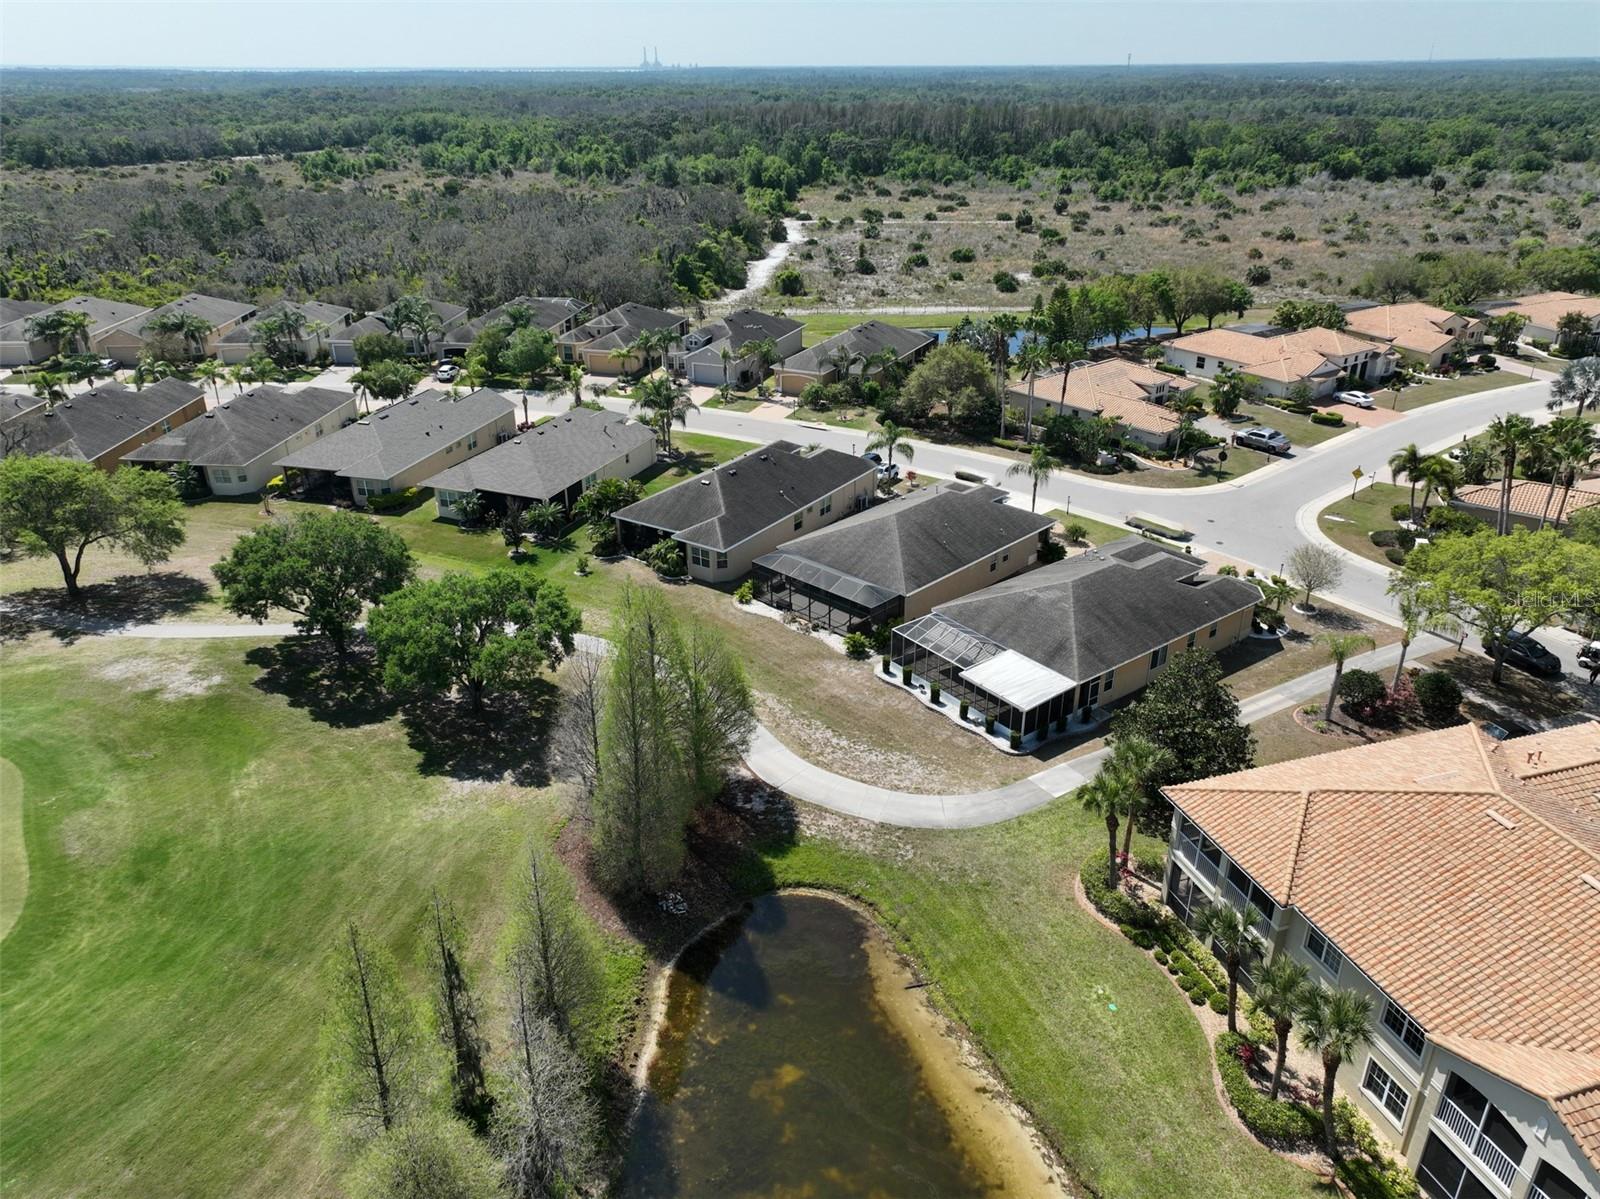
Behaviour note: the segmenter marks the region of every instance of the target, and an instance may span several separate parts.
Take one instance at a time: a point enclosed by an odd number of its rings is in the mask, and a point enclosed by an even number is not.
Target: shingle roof
[[[832,449],[821,449],[808,453],[796,443],[780,440],[759,448],[618,511],[616,519],[663,530],[691,543],[725,551],[858,479],[876,474],[876,466],[867,460]]]
[[[1135,536],[1116,540],[1095,550],[1037,569],[936,607],[934,612],[1077,681],[1092,678],[1260,601],[1260,590],[1238,578],[1202,575],[1204,561]]]
[[[202,394],[199,388],[169,377],[136,391],[119,382],[109,382],[71,397],[48,411],[33,410],[10,418],[5,422],[10,435],[22,428],[23,436],[12,452],[27,453],[50,453],[92,461],[134,436],[168,418]]]
[[[341,343],[352,342],[358,337],[370,333],[395,332],[387,318],[393,308],[392,304],[379,312],[372,313],[337,331],[332,339]],[[448,331],[465,315],[467,309],[461,305],[429,298],[425,301],[438,317],[442,326]]]
[[[1166,387],[1171,393],[1180,395],[1196,388],[1199,383],[1121,359],[1109,359],[1098,362],[1075,366],[1067,373],[1065,402],[1068,407],[1096,412],[1131,428],[1158,436],[1165,436],[1181,424],[1181,418],[1169,408],[1150,398],[1151,392]],[[1060,402],[1062,397],[1060,371],[1038,376],[1034,390],[1036,399]],[[1019,385],[1009,388],[1009,394],[1018,405],[1025,405],[1028,394],[1026,386]]]
[[[0,328],[29,316],[34,315],[51,306],[47,302],[20,300],[7,297],[0,297]]]
[[[459,326],[447,333],[443,343],[446,348],[459,349],[469,346],[479,333],[504,317],[508,308],[519,307],[529,310],[532,327],[554,332],[567,322],[588,309],[589,305],[569,297],[537,297],[519,296]]]
[[[1051,528],[1055,520],[1008,506],[1000,489],[953,482],[926,489],[916,495],[887,502],[786,543],[780,550],[757,559],[755,563],[811,583],[841,574],[852,583],[867,583],[881,596],[905,596],[1024,539]]]
[[[196,316],[214,326],[243,319],[255,312],[255,304],[236,301],[194,293],[189,293],[169,303],[149,311],[137,325],[138,333],[144,334],[153,320],[172,314],[180,314]]]
[[[45,401],[28,393],[0,389],[0,422],[10,420],[28,412],[44,407]]]
[[[1280,903],[1294,905],[1439,1043],[1535,1094],[1562,1102],[1589,1154],[1600,1166],[1600,1115],[1593,1097],[1575,1098],[1600,1083],[1600,815],[1600,723],[1592,722],[1498,742],[1470,724],[1165,788],[1169,798]]]
[[[33,317],[58,311],[82,311],[90,317],[90,337],[101,334],[112,328],[148,313],[149,309],[141,305],[103,300],[96,297],[77,296],[17,318],[0,328],[0,341],[28,341],[27,326]]]
[[[933,338],[926,333],[870,319],[789,357],[783,362],[782,369],[804,373],[820,373],[832,368],[832,358],[841,350],[848,350],[854,358],[864,358],[891,348],[903,359],[932,343]]]
[[[776,340],[803,327],[801,323],[790,318],[750,309],[739,309],[696,329],[692,333],[704,336],[708,343],[692,353],[700,353],[726,344],[732,351],[738,351],[748,344],[766,339]]]
[[[1511,487],[1510,508],[1513,513],[1537,518],[1546,513],[1553,519],[1561,504],[1561,489],[1550,484],[1531,480],[1515,480]],[[1455,504],[1498,511],[1501,491],[1499,482],[1466,486],[1458,489],[1453,497]],[[1563,521],[1574,511],[1600,503],[1600,482],[1581,480],[1568,492],[1563,517]]]
[[[510,402],[497,392],[482,389],[457,398],[433,390],[386,407],[280,460],[277,465],[290,468],[331,471],[343,478],[389,479],[437,451],[443,445],[485,428],[514,409]]]
[[[277,386],[260,386],[226,401],[212,410],[124,456],[126,462],[188,462],[198,466],[234,466],[249,463],[303,429],[353,401],[351,393],[313,386],[292,392]]]
[[[673,327],[683,322],[684,318],[674,313],[633,302],[626,302],[559,336],[557,341],[585,346],[609,337],[609,341],[597,348],[616,348],[632,342],[639,332]]]
[[[333,334],[342,330],[348,320],[353,314],[351,309],[315,301],[298,302],[281,301],[259,311],[251,318],[226,334],[220,339],[220,343],[230,345],[252,343],[261,322],[270,317],[274,317],[288,310],[294,310],[303,315],[308,323],[320,322],[329,326],[329,333],[323,336],[330,341]]]
[[[646,449],[655,442],[655,433],[645,425],[629,422],[619,414],[579,408],[565,412],[425,481],[424,486],[455,491],[480,491],[542,501],[556,495],[625,454]]]

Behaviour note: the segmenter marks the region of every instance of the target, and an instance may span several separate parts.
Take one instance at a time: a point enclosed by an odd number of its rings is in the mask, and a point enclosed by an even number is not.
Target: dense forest
[[[1215,204],[1313,179],[1422,180],[1447,172],[1469,191],[1489,181],[1533,190],[1547,174],[1600,157],[1600,65],[1581,63],[1536,64],[940,71],[691,71],[664,73],[255,73],[8,71],[0,86],[0,141],[7,170],[0,203],[2,291],[51,297],[78,288],[156,299],[182,286],[228,294],[306,294],[363,308],[421,286],[480,307],[521,291],[679,303],[740,282],[743,258],[756,252],[805,186],[880,178],[911,184],[1016,184],[1039,176],[1103,202]]]

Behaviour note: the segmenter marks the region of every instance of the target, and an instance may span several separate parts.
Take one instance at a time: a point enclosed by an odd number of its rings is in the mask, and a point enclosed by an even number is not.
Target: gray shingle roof
[[[325,336],[325,340],[331,340],[333,334],[342,330],[353,312],[347,308],[315,301],[298,302],[282,301],[259,311],[254,317],[229,332],[220,339],[221,344],[251,344],[255,338],[257,328],[263,320],[291,309],[300,312],[308,322],[321,322],[330,326],[330,333]]]
[[[392,304],[379,312],[370,314],[338,331],[332,339],[340,343],[351,342],[357,337],[373,332],[382,333],[395,331],[387,321]],[[444,329],[449,330],[466,315],[467,309],[461,305],[427,298],[428,304],[439,318]]]
[[[198,466],[234,466],[246,464],[353,400],[351,393],[313,386],[292,392],[276,386],[261,386],[237,396],[123,457],[124,462],[188,462]]]
[[[808,373],[819,373],[831,368],[833,355],[845,348],[855,357],[864,358],[892,347],[902,359],[912,355],[934,340],[927,333],[871,320],[846,330],[792,356],[782,364],[782,369]]]
[[[999,489],[959,483],[937,485],[905,499],[892,500],[786,543],[782,549],[757,559],[755,563],[824,588],[832,574],[868,584],[884,596],[907,596],[956,571],[990,557],[1006,547],[1050,528],[1055,519],[1010,507]]]
[[[44,302],[20,300],[0,296],[0,328],[42,311],[51,306]]]
[[[148,312],[137,325],[138,332],[143,335],[153,319],[171,314],[183,314],[196,316],[215,326],[246,318],[255,312],[255,304],[190,293]]]
[[[23,429],[22,439],[12,449],[20,453],[49,453],[92,461],[141,432],[167,419],[202,393],[199,388],[170,377],[136,391],[119,382],[109,382],[74,396],[47,412],[36,409],[5,421],[8,435]]]
[[[30,341],[25,329],[32,317],[57,311],[81,311],[88,314],[91,320],[90,337],[95,336],[123,323],[147,314],[150,310],[142,305],[103,300],[96,297],[78,296],[16,319],[0,329],[0,341]]]
[[[619,414],[574,408],[466,461],[456,464],[424,482],[423,486],[454,491],[479,491],[540,501],[554,497],[625,454],[648,450],[655,440],[654,432],[642,424],[629,422]]]
[[[639,332],[677,326],[686,319],[674,313],[631,301],[614,308],[560,336],[557,341],[585,346],[592,342],[603,343],[600,348],[622,346],[632,342]]]
[[[378,411],[278,461],[277,465],[290,468],[330,471],[344,478],[390,479],[437,451],[441,446],[492,425],[498,418],[514,410],[512,404],[497,392],[481,389],[456,399],[439,391],[428,391]]]
[[[737,351],[747,344],[765,339],[776,340],[802,327],[801,322],[786,317],[749,309],[740,309],[698,328],[692,332],[707,338],[707,348],[726,342],[730,349]]]
[[[463,349],[470,345],[479,333],[504,317],[507,309],[513,307],[524,307],[531,313],[533,327],[555,332],[568,321],[584,312],[589,306],[581,301],[568,297],[534,297],[520,296],[452,330],[444,339],[443,346],[450,349]]]
[[[718,550],[727,550],[859,478],[876,474],[876,466],[862,458],[825,448],[808,454],[798,444],[780,440],[759,448],[618,511],[616,519],[663,530],[691,543]]]
[[[935,607],[935,613],[1075,680],[1092,678],[1259,601],[1260,590],[1239,578],[1200,575],[1204,561],[1135,536],[1116,540],[1093,551],[1055,563]]]
[[[8,390],[0,391],[0,423],[13,419],[23,414],[44,407],[45,401],[28,393]]]

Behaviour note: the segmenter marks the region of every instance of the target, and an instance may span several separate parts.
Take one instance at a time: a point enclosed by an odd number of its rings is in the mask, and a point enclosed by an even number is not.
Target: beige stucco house
[[[133,319],[125,321],[92,338],[96,352],[125,366],[136,366],[142,352],[162,335],[149,326],[163,317],[182,315],[196,317],[210,327],[198,344],[184,342],[175,335],[170,335],[175,354],[200,358],[216,356],[219,340],[256,314],[255,304],[191,293]]]
[[[1210,379],[1225,367],[1252,377],[1263,393],[1282,399],[1302,383],[1315,399],[1331,396],[1345,379],[1354,387],[1379,386],[1397,367],[1397,355],[1386,345],[1348,333],[1316,327],[1285,334],[1260,335],[1233,329],[1213,329],[1181,337],[1163,345],[1165,361],[1194,375]]]
[[[1446,357],[1457,351],[1472,353],[1482,346],[1487,324],[1481,317],[1462,314],[1420,302],[1351,307],[1345,311],[1347,331],[1391,346],[1405,360],[1432,370],[1438,368]]]
[[[1600,298],[1568,292],[1555,291],[1528,295],[1509,303],[1485,306],[1494,315],[1513,312],[1526,317],[1529,323],[1522,329],[1521,339],[1526,340],[1537,339],[1552,342],[1558,341],[1559,323],[1569,313],[1577,313],[1586,319],[1591,334],[1600,336]]]
[[[1101,362],[1074,362],[1064,378],[1060,371],[1040,375],[1032,385],[1034,422],[1040,425],[1054,413],[1066,413],[1086,419],[1103,417],[1114,421],[1120,434],[1155,450],[1172,448],[1182,419],[1167,403],[1197,388],[1196,382],[1124,359],[1112,358]],[[1008,390],[1008,404],[1027,412],[1030,388],[1019,383]]]

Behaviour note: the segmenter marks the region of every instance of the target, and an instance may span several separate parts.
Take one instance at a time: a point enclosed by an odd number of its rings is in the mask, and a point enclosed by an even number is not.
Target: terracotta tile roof
[[[1444,327],[1447,323],[1462,320],[1456,313],[1426,304],[1413,302],[1356,309],[1346,313],[1347,328],[1356,333],[1374,337],[1401,347],[1430,355],[1456,340]],[[1475,318],[1466,318],[1469,325],[1476,322]]]
[[[1550,484],[1529,480],[1516,480],[1511,487],[1510,505],[1512,513],[1536,518],[1547,512],[1552,521],[1561,504],[1560,488],[1556,488],[1547,506],[1546,501],[1553,491]],[[1500,500],[1500,483],[1493,483],[1460,487],[1453,498],[1459,505],[1498,511]],[[1562,517],[1564,521],[1573,511],[1600,503],[1600,481],[1580,480],[1568,494]]]
[[[1168,797],[1280,903],[1295,906],[1440,1043],[1546,1099],[1600,1083],[1600,724],[1594,722],[1497,743],[1473,725],[1446,729],[1167,788]],[[1586,1146],[1600,1166],[1600,1145]]]
[[[1500,310],[1516,312],[1529,318],[1531,322],[1548,327],[1554,327],[1565,314],[1576,311],[1591,319],[1600,318],[1600,299],[1569,292],[1551,292],[1521,297],[1507,309]]]
[[[1600,1164],[1600,1086],[1594,1086],[1556,1099],[1552,1103],[1552,1107],[1591,1162]]]
[[[1237,364],[1245,373],[1289,384],[1321,373],[1336,372],[1339,368],[1331,359],[1368,351],[1386,353],[1387,347],[1368,339],[1318,327],[1275,337],[1261,337],[1231,329],[1213,329],[1181,337],[1169,343],[1173,348]]]
[[[1176,413],[1150,398],[1151,393],[1165,389],[1175,395],[1193,390],[1199,383],[1121,359],[1110,359],[1069,370],[1066,381],[1066,407],[1098,413],[1133,429],[1164,437],[1182,422]],[[1034,390],[1036,399],[1060,404],[1062,395],[1059,371],[1037,377]],[[1026,384],[1009,388],[1013,401],[1023,405],[1028,400]]]

